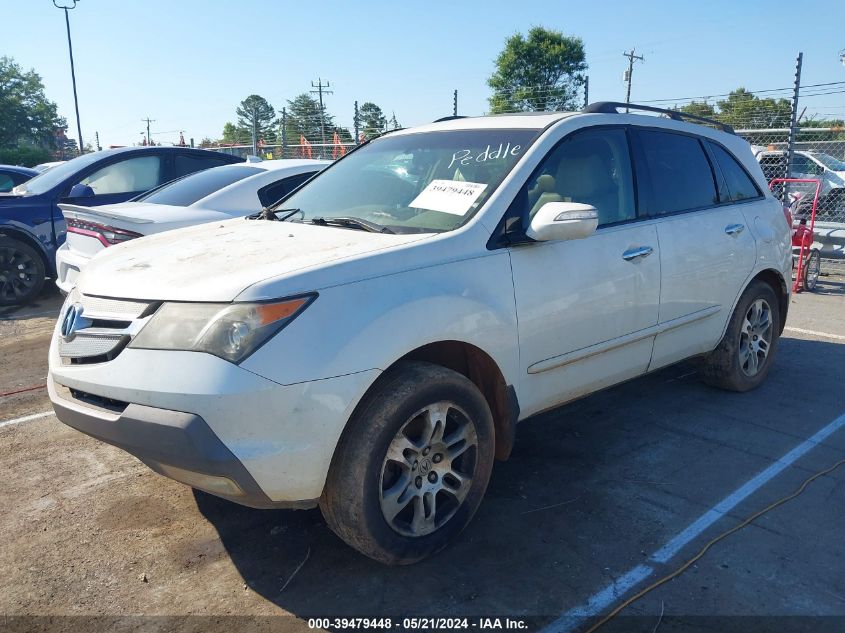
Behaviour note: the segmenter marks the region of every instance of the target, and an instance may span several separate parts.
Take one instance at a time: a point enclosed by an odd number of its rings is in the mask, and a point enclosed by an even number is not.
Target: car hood
[[[427,238],[430,234],[379,234],[344,228],[237,218],[232,220],[190,227],[138,239],[104,250],[85,267],[78,280],[78,291],[89,295],[147,300],[211,301],[231,301],[249,286],[261,281],[300,273],[366,254],[384,250]]]

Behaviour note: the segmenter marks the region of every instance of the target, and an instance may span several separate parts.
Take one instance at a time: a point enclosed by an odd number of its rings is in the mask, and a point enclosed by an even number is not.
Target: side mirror
[[[89,185],[78,183],[71,188],[70,192],[68,197],[76,199],[79,198],[86,198],[93,197],[95,194],[93,190]]]
[[[525,234],[536,241],[570,240],[587,238],[594,233],[598,224],[598,211],[592,206],[587,204],[568,202],[548,202],[541,207],[534,216]]]

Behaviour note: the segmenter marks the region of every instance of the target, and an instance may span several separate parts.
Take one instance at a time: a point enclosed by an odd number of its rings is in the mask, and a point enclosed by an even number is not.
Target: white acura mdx
[[[578,397],[691,357],[700,357],[701,376],[711,385],[744,392],[762,383],[771,367],[789,303],[790,233],[780,204],[771,194],[747,143],[727,129],[695,124],[665,110],[662,117],[618,113],[619,104],[599,103],[578,112],[455,118],[386,134],[349,153],[273,208],[255,216],[186,228],[109,248],[86,267],[62,309],[49,352],[49,393],[60,421],[131,453],[160,474],[233,501],[254,507],[321,508],[330,527],[350,545],[380,562],[411,564],[441,549],[465,527],[482,501],[494,463],[510,454],[517,422]]]

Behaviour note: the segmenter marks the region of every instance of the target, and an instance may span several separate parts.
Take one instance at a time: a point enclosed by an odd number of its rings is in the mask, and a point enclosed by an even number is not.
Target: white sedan
[[[94,208],[69,204],[59,204],[67,224],[67,239],[57,252],[57,286],[66,293],[72,290],[81,271],[91,258],[107,247],[143,236],[194,225],[253,214],[281,199],[330,163],[324,160],[294,160],[286,159],[228,165],[201,171],[163,185],[128,202]]]

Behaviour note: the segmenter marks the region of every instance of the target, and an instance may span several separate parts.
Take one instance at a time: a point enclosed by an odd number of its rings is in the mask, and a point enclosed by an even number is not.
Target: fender
[[[49,242],[49,248],[38,235],[33,232],[32,227],[22,223],[4,219],[0,219],[0,236],[6,236],[23,242],[34,248],[41,256],[44,262],[47,273],[51,276],[55,276],[56,272],[55,251],[52,245],[52,227],[50,227]]]

